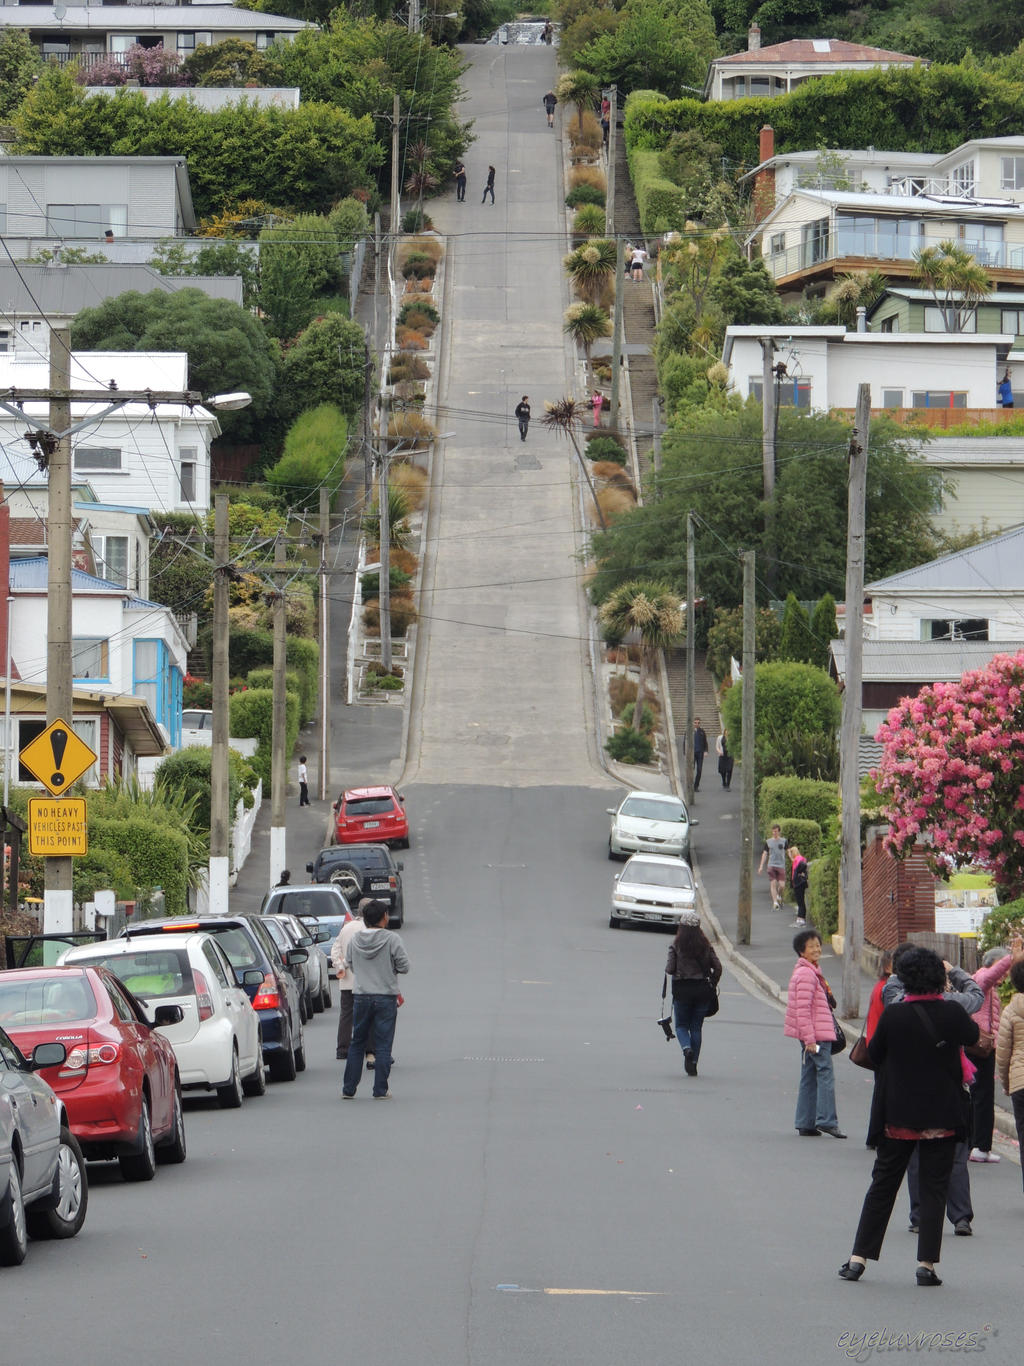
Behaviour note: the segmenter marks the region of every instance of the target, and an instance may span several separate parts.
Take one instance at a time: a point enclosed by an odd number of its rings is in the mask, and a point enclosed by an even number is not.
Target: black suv
[[[313,862],[307,863],[306,869],[315,883],[336,882],[354,909],[360,897],[369,897],[387,902],[389,910],[389,928],[399,929],[404,921],[404,899],[401,874],[403,863],[394,859],[389,848],[380,844],[369,843],[330,846],[321,850]]]

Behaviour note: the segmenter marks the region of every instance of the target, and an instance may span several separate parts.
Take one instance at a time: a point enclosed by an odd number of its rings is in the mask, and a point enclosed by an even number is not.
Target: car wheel
[[[619,928],[623,922],[617,917],[613,915],[609,919],[609,927],[615,929]]]
[[[321,984],[316,994],[312,998],[312,1008],[313,1014],[322,1014],[324,1010],[324,989]]]
[[[304,1036],[300,1036],[300,1041],[294,1052],[294,1064],[296,1072],[299,1073],[306,1071],[306,1056],[305,1051]]]
[[[328,982],[323,986],[321,996],[322,1007],[324,1011],[332,1009],[333,1005],[330,983]]]
[[[269,1066],[271,1080],[278,1082],[287,1082],[294,1081],[296,1077],[295,1059],[290,1035],[282,1042],[282,1046],[271,1058]]]
[[[157,1163],[152,1128],[149,1100],[144,1096],[142,1100],[139,1124],[139,1152],[119,1157],[118,1163],[122,1176],[126,1181],[141,1182],[152,1180],[155,1175]]]
[[[306,1011],[305,1018],[306,1022],[311,1021],[315,1012],[315,1008],[312,993],[308,988],[303,997]]]
[[[216,1088],[218,1103],[221,1108],[239,1108],[243,1101],[243,1092],[237,1044],[232,1047],[232,1061],[231,1074],[228,1082]]]
[[[10,1162],[8,1200],[10,1208],[10,1221],[6,1228],[0,1229],[0,1264],[8,1266],[20,1265],[27,1255],[28,1233],[21,1183],[21,1176],[16,1157],[12,1151]]]
[[[267,1086],[266,1074],[262,1056],[261,1048],[258,1053],[258,1059],[257,1066],[251,1074],[243,1079],[242,1083],[244,1094],[248,1097],[258,1097],[266,1094]]]
[[[66,1126],[61,1126],[55,1184],[56,1203],[50,1209],[30,1210],[27,1215],[27,1228],[32,1237],[38,1239],[67,1239],[75,1236],[84,1224],[88,1201],[88,1189],[84,1158],[77,1140]]]
[[[180,1086],[176,1083],[175,1088],[171,1135],[157,1148],[157,1161],[165,1165],[173,1165],[182,1163],[186,1160],[187,1152],[182,1096]]]

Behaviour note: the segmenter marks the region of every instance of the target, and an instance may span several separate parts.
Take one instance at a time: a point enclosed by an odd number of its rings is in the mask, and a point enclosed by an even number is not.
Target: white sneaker
[[[798,918],[791,924],[790,928],[800,928],[806,926],[806,920],[802,918]]]
[[[982,1150],[978,1148],[973,1148],[969,1155],[969,1161],[977,1163],[998,1163],[1000,1158],[995,1152]]]

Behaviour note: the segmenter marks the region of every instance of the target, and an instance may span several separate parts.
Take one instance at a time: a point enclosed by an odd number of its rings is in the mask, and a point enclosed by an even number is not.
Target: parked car
[[[303,923],[309,926],[326,932],[325,936],[319,946],[330,968],[330,961],[331,951],[338,934],[345,923],[352,919],[351,912],[347,912],[343,915],[328,915],[314,916],[310,915],[301,917]]]
[[[64,1105],[39,1073],[42,1068],[64,1064],[67,1054],[63,1043],[39,1043],[28,1061],[6,1033],[0,1028],[0,1265],[19,1265],[26,1257],[28,1238],[69,1238],[76,1235],[84,1223],[88,1202],[88,1185],[84,1158],[79,1143],[70,1130]]]
[[[624,922],[641,922],[659,924],[677,928],[682,911],[695,909],[696,889],[691,869],[685,861],[676,857],[653,854],[638,854],[631,857],[615,879],[612,895],[611,927],[617,928]]]
[[[636,852],[659,853],[688,859],[690,855],[690,831],[699,822],[690,819],[684,802],[672,795],[653,792],[631,791],[616,808],[608,808],[608,814],[612,817],[608,845],[608,857],[613,860],[627,857]]]
[[[43,1043],[59,1043],[69,1050],[63,1063],[43,1067],[42,1074],[64,1104],[71,1128],[87,1160],[116,1160],[126,1181],[150,1181],[159,1162],[180,1163],[187,1157],[180,1081],[173,1047],[156,1026],[178,1024],[184,1015],[179,1005],[157,1005],[150,1020],[139,1003],[106,967],[54,967],[0,971],[0,1024],[24,1052]]]
[[[274,888],[265,895],[260,910],[260,916],[287,913],[295,916],[310,929],[327,930],[327,936],[317,942],[329,964],[331,946],[341,927],[351,916],[350,904],[338,885],[329,882],[321,884],[297,884]],[[324,1000],[325,1008],[330,1008],[330,998]]]
[[[369,840],[407,849],[410,845],[409,826],[402,794],[392,785],[346,789],[332,806],[335,816],[335,842],[340,845],[365,842]]]
[[[222,1108],[239,1108],[244,1095],[262,1095],[266,1089],[259,1021],[248,995],[214,934],[193,931],[168,934],[162,938],[121,939],[70,949],[60,959],[61,965],[101,964],[109,969],[148,1010],[155,1002],[180,1005],[184,1018],[177,1024],[160,1026],[174,1048],[182,1087],[215,1090]],[[242,984],[261,985],[263,973],[255,967],[241,972]]]
[[[308,954],[306,961],[296,967],[297,982],[304,1004],[307,1020],[324,1010],[324,997],[325,989],[329,1000],[330,983],[327,963],[317,944],[320,934],[319,928],[310,929],[294,916],[280,914],[261,917],[283,955],[294,947],[306,947]]]
[[[146,919],[128,927],[119,936],[135,940],[148,936],[202,930],[214,934],[236,974],[242,974],[242,983],[259,1018],[264,1059],[273,1081],[292,1081],[306,1066],[303,1029],[299,995],[289,964],[285,964],[275,943],[258,917],[204,915],[199,917]],[[304,962],[308,951],[304,948],[290,951],[298,956],[293,963]],[[248,974],[258,968],[262,980],[257,984]]]
[[[401,874],[403,863],[395,860],[387,846],[382,844],[355,844],[344,846],[332,845],[321,850],[314,861],[307,863],[306,869],[316,883],[335,882],[353,906],[362,896],[379,899],[388,903],[390,928],[399,929],[404,921],[404,898]]]

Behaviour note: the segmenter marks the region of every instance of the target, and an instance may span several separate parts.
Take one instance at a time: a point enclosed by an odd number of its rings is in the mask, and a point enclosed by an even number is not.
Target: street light
[[[243,391],[237,391],[213,396],[204,402],[204,406],[223,411],[233,411],[242,409],[250,405],[252,401],[252,395]]]

